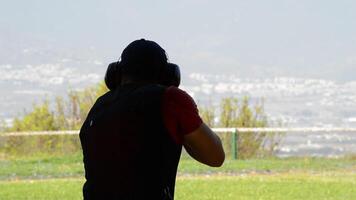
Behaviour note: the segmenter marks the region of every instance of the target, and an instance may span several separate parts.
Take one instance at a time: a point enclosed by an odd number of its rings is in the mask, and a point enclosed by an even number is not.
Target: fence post
[[[237,143],[238,136],[237,129],[235,128],[232,134],[232,143],[231,141],[232,148],[231,146],[232,154],[232,159],[235,160],[238,158],[238,141]]]

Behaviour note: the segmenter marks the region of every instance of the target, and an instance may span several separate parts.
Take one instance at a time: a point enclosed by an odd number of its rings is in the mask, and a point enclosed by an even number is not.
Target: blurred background
[[[13,180],[37,180],[59,178],[82,178],[83,173],[79,143],[76,133],[86,116],[88,110],[96,98],[107,91],[102,81],[108,64],[119,59],[121,52],[131,41],[142,38],[156,41],[166,50],[170,61],[179,64],[182,74],[182,89],[188,92],[196,101],[203,118],[211,127],[256,128],[284,128],[284,131],[230,131],[219,134],[223,140],[228,157],[225,168],[212,170],[199,165],[183,153],[180,169],[181,174],[179,181],[182,185],[177,194],[179,199],[238,199],[238,194],[253,199],[283,199],[288,192],[292,199],[355,199],[355,189],[344,189],[355,185],[356,159],[356,20],[356,2],[349,0],[334,1],[330,0],[212,1],[193,0],[171,1],[156,0],[150,1],[97,1],[93,0],[61,1],[44,0],[12,1],[0,0],[0,148],[0,186],[12,188]],[[200,177],[208,174],[228,176],[224,181],[241,182],[236,176],[258,173],[259,178],[271,172],[274,176],[254,188],[256,179],[249,176],[244,189],[230,183],[224,192],[206,188],[206,196],[189,196],[190,183],[208,188],[213,187]],[[26,183],[18,185],[18,196],[13,196],[12,190],[0,190],[0,199],[25,199],[25,191],[45,191],[40,184],[33,188]],[[52,187],[53,199],[77,199],[80,192],[81,179],[62,183],[70,186],[66,189],[78,189],[72,192],[75,196],[67,196]],[[331,186],[310,182],[311,172],[318,174],[332,173],[335,179],[323,175],[319,181],[331,180]],[[277,175],[283,172],[304,172],[298,177],[293,177],[290,183]],[[50,199],[42,192],[34,193],[33,199]],[[288,128],[320,128],[316,132],[309,129],[292,131]],[[299,188],[298,181],[306,182],[305,188]],[[39,133],[23,133],[30,131],[50,131]],[[184,179],[197,174],[197,179]],[[323,191],[329,191],[330,197],[323,195]],[[58,181],[52,185],[61,185]]]

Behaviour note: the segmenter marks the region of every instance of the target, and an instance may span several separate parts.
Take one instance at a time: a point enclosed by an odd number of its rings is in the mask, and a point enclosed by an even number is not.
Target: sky
[[[180,65],[183,72],[237,74],[243,77],[267,77],[286,76],[310,78],[320,78],[341,81],[355,80],[356,76],[356,1],[348,0],[258,0],[246,1],[242,0],[222,1],[184,0],[180,1],[162,0],[143,1],[93,0],[78,0],[74,1],[64,0],[0,0],[0,65],[11,65],[21,68],[27,65],[54,64],[64,59],[86,60],[91,59],[102,63],[100,71],[105,71],[106,64],[118,59],[124,47],[135,39],[144,38],[156,41],[166,50],[171,61]]]

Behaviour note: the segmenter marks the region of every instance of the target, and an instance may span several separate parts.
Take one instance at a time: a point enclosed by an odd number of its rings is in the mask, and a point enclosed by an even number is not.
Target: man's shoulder
[[[115,93],[111,90],[103,94],[97,98],[95,104],[93,105],[97,104],[101,104],[108,100],[113,98],[113,93]]]
[[[195,103],[192,97],[185,91],[184,90],[174,86],[169,86],[171,87],[166,88],[165,95],[165,100],[167,101],[171,101],[176,102],[176,103],[185,105],[186,104],[194,104],[195,106]]]

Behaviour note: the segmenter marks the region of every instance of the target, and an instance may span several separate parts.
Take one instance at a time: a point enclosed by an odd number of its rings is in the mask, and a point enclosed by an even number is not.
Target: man
[[[225,156],[221,142],[217,135],[207,126],[202,121],[198,113],[197,107],[193,100],[188,94],[174,86],[163,86],[161,81],[169,76],[164,73],[167,69],[168,64],[165,50],[155,42],[142,39],[134,41],[125,48],[121,55],[121,59],[112,73],[115,78],[113,85],[107,84],[111,90],[99,98],[90,111],[80,131],[80,138],[83,150],[86,182],[83,187],[84,199],[96,199],[105,200],[109,199],[132,200],[140,199],[157,200],[174,199],[174,191],[176,174],[182,146],[194,159],[209,166],[218,167],[224,162]]]

